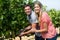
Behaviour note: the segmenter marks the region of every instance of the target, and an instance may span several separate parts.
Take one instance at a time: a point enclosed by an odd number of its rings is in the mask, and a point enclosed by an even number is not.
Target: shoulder
[[[47,12],[45,11],[43,12],[42,13],[42,19],[49,20],[47,19],[51,19],[50,18]]]
[[[44,16],[49,14],[45,11],[41,13],[44,15]]]
[[[42,18],[43,19],[46,21],[48,20],[49,22],[51,20],[50,16],[47,14],[49,13],[45,11],[44,13],[43,11]]]
[[[42,11],[42,17],[48,17],[48,12],[44,11],[43,13]]]
[[[31,15],[34,16],[36,15],[34,11],[33,10]]]
[[[31,17],[34,18],[36,18],[37,17],[34,11],[32,11]]]

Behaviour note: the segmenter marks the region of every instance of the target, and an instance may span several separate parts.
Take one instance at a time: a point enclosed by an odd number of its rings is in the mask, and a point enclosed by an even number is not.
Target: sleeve
[[[49,17],[47,13],[48,12],[44,12],[42,16],[43,20],[43,22],[48,23]]]
[[[34,15],[36,14],[32,15],[32,23],[38,23],[38,20],[36,15]]]
[[[38,22],[37,18],[33,18],[32,21],[32,23],[38,23]]]

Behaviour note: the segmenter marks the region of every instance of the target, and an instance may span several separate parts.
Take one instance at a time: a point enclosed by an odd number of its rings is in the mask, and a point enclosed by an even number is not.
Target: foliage
[[[24,28],[29,24],[26,18],[26,14],[25,14],[23,9],[25,8],[23,8],[27,1],[28,0],[0,0],[0,36],[4,35],[6,38],[11,37],[15,37],[16,34],[18,34],[20,29]],[[32,0],[27,2],[30,4],[32,4],[32,1],[31,3]]]
[[[48,11],[48,13],[51,18],[53,23],[54,23],[55,27],[60,27],[60,10],[59,10],[52,9]]]

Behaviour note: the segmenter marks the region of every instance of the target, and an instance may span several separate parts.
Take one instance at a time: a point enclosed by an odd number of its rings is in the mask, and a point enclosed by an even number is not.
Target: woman
[[[40,32],[43,38],[47,40],[56,40],[57,38],[57,34],[53,24],[48,14],[46,14],[48,13],[44,11],[43,13],[42,9],[42,5],[39,1],[35,1],[34,4],[34,10],[38,17],[40,28],[40,30],[33,30],[36,32]]]

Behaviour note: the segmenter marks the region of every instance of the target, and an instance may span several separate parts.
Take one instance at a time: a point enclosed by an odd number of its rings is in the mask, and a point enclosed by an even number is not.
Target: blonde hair
[[[36,2],[35,0],[34,5],[37,4],[38,4],[41,9],[43,6],[41,2],[37,1]]]

